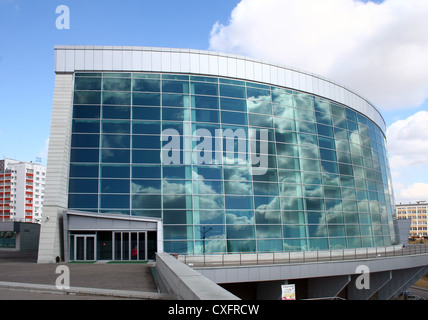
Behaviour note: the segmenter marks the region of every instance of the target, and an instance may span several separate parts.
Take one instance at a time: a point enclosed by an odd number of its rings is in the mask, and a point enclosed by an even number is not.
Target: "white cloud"
[[[388,146],[391,171],[394,183],[395,197],[397,203],[401,202],[406,203],[421,200],[428,200],[428,184],[423,181],[427,181],[428,163],[428,111],[420,111],[406,119],[397,121],[387,128],[387,133]]]
[[[219,51],[236,53],[273,61],[325,76],[346,85],[360,93],[383,109],[406,108],[420,106],[428,96],[428,74],[425,67],[428,63],[428,18],[428,0],[386,0],[380,4],[355,0],[242,0],[235,8],[227,25],[223,25],[217,22],[213,27],[210,39],[210,49]]]
[[[40,157],[42,162],[43,163],[47,163],[48,152],[49,148],[49,139],[48,137],[45,141],[45,143],[43,149],[39,152],[38,157]]]
[[[428,111],[420,111],[404,120],[397,121],[387,128],[387,134],[388,148],[390,156],[390,165],[392,170],[397,170],[404,167],[427,165],[428,161]]]
[[[395,186],[395,193],[396,203],[414,203],[417,201],[424,201],[428,200],[428,183],[415,183],[408,186],[398,183]]]

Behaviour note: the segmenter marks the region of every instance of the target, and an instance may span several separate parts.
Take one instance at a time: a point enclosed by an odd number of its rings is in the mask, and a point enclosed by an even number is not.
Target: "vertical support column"
[[[158,220],[157,223],[157,253],[163,253],[164,251],[163,234],[163,224],[162,220]]]
[[[68,193],[68,182],[70,155],[72,114],[73,92],[73,73],[57,74],[55,80],[55,88],[54,92],[48,158],[46,178],[46,186],[40,236],[38,262],[41,263],[50,263],[55,262],[56,257],[64,258],[63,247],[62,249],[63,237],[62,222],[63,212],[67,209]]]
[[[347,287],[347,299],[352,300],[367,300],[371,298],[384,286],[392,279],[391,271],[386,271],[382,272],[378,272],[369,274],[370,284],[369,288],[358,289],[355,284],[359,276],[360,275],[352,275],[351,280]]]
[[[320,277],[312,278],[308,279],[308,298],[314,298],[312,299],[321,298],[330,298],[335,297],[347,286],[351,279],[349,275],[342,275],[340,276]]]
[[[425,265],[421,267],[417,267],[404,269],[397,269],[391,271],[391,280],[389,281],[377,292],[379,300],[387,300],[395,298],[410,286],[424,275],[428,269]]]

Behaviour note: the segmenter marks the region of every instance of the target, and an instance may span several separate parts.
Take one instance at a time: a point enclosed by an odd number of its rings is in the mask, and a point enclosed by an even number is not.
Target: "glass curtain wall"
[[[241,80],[180,74],[118,73],[75,73],[75,80],[69,188],[69,208],[100,213],[154,217],[163,219],[165,252],[194,254],[241,252],[274,252],[368,247],[390,245],[395,237],[392,225],[393,199],[384,135],[378,127],[366,117],[343,105],[315,96],[289,89]],[[266,133],[267,148],[262,152],[269,164],[265,174],[254,174],[255,167],[251,165],[249,150],[261,157],[261,147],[250,149],[251,142],[260,143],[262,128]],[[196,139],[194,133],[201,129],[213,137],[218,129],[244,135],[222,139],[223,148],[219,149],[216,140]],[[163,159],[161,149],[174,141],[180,145],[175,160],[167,165]],[[193,160],[201,142],[212,146],[213,152],[204,154],[213,163],[199,164]],[[241,152],[228,153],[226,145],[231,141],[234,148],[241,143]],[[167,128],[173,133],[163,142],[161,134]]]

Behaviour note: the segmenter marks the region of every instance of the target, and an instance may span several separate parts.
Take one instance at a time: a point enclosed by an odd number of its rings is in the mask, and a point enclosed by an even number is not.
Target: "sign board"
[[[282,300],[296,300],[295,291],[295,286],[294,284],[290,284],[288,285],[283,285],[281,286],[282,290]]]

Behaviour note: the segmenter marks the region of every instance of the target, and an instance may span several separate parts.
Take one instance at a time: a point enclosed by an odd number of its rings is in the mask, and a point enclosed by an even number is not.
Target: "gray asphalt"
[[[109,296],[91,295],[84,295],[58,294],[37,292],[25,291],[18,290],[0,289],[0,300],[6,301],[29,300],[125,300],[134,300],[134,298],[125,298]]]
[[[84,300],[91,299],[117,299],[125,296],[129,299],[139,299],[146,298],[165,299],[158,292],[152,273],[152,264],[134,263],[101,263],[37,264],[35,256],[0,251],[0,300],[18,299],[27,300],[38,299],[42,300],[49,299],[57,300],[64,299]],[[57,280],[63,274],[56,268],[61,265],[68,267],[69,273],[70,288],[82,288],[77,295],[75,291],[70,294],[57,294],[63,291],[47,292],[46,287],[55,289]],[[37,290],[38,286],[44,290]]]

